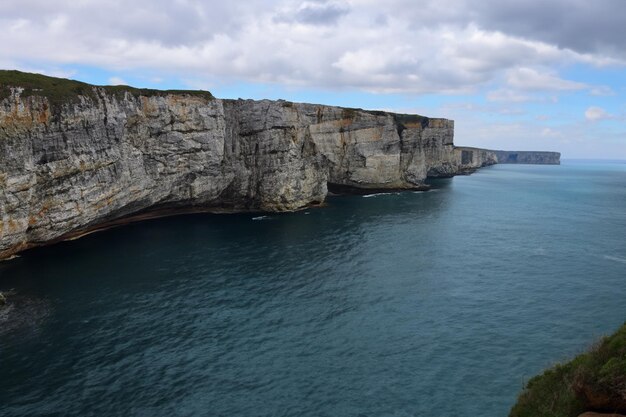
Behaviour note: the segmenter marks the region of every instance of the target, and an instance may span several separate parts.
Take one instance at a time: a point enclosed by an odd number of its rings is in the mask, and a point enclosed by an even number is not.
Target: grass
[[[511,411],[509,417],[575,417],[586,411],[626,413],[626,323],[615,334],[604,338],[588,352],[578,356],[566,364],[559,364],[530,380],[521,394]]]
[[[387,116],[392,114],[394,118],[398,134],[401,138],[403,131],[409,127],[417,127],[416,125],[421,125],[422,129],[426,128],[429,124],[429,118],[424,116],[418,115],[390,113],[382,111],[357,109],[353,108],[342,108],[342,119],[351,120],[355,120],[359,112],[366,113],[378,116]],[[343,133],[343,126],[341,129]]]
[[[12,87],[20,87],[24,89],[21,95],[25,97],[34,96],[46,96],[51,107],[59,107],[67,103],[77,103],[80,96],[97,99],[96,86],[78,81],[13,70],[0,70],[0,101],[10,96]],[[141,89],[128,86],[100,86],[105,92],[118,98],[122,98],[125,94],[129,93],[135,96],[165,96],[171,94],[192,95],[210,100],[214,98],[210,92],[197,90],[167,90]]]
[[[358,108],[342,108],[342,119],[353,120],[358,116],[358,112],[362,112],[378,116],[387,116],[392,114],[395,120],[398,134],[402,138],[402,132],[408,127],[415,127],[419,124],[422,128],[426,128],[429,124],[429,118],[424,116],[419,115],[388,113],[383,111],[369,110],[365,110]]]
[[[429,123],[429,118],[424,116],[419,115],[403,114],[395,114],[395,119],[398,124],[407,125],[421,124],[423,128],[427,127]]]

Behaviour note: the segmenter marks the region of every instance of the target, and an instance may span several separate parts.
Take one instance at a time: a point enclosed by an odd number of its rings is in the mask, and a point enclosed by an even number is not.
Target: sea
[[[0,310],[0,416],[381,416],[406,417],[506,416],[526,382],[546,368],[575,357],[626,321],[626,163],[564,160],[561,166],[496,165],[467,176],[431,181],[432,191],[329,197],[325,206],[284,214],[196,214],[145,221],[97,233],[76,240],[24,252],[19,258],[0,263],[0,288],[10,303]]]

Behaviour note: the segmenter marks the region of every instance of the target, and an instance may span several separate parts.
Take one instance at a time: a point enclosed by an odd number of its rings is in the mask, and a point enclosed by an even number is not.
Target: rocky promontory
[[[73,237],[122,222],[184,211],[288,211],[322,203],[330,186],[343,190],[424,189],[427,177],[445,177],[465,173],[497,162],[497,155],[490,151],[473,148],[456,148],[453,143],[454,122],[446,119],[282,101],[221,100],[204,91],[169,91],[138,89],[126,86],[100,87],[74,81],[15,71],[0,71],[0,260],[27,248]]]

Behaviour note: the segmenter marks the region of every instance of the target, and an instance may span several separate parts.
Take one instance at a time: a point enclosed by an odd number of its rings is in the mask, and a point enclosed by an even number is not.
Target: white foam
[[[604,257],[605,259],[614,261],[626,264],[626,258],[625,258],[614,256],[605,255]]]
[[[13,255],[9,257],[4,259],[0,259],[0,262],[4,262],[19,258],[22,256],[20,255]]]
[[[267,219],[269,218],[269,216],[265,216],[265,215],[263,216],[254,217],[251,219],[255,221]]]

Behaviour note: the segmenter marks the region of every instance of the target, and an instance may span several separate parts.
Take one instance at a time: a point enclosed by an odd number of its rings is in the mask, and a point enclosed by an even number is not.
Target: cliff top
[[[164,96],[172,94],[197,96],[210,100],[215,98],[210,92],[201,90],[163,90],[131,87],[126,85],[110,86],[99,86],[69,79],[48,76],[40,74],[24,72],[16,70],[0,70],[0,101],[10,97],[14,88],[22,88],[21,97],[40,96],[46,97],[50,105],[54,107],[67,103],[78,102],[80,96],[96,99],[98,89],[102,90],[111,95],[121,98],[127,93],[137,96]],[[360,112],[376,115],[393,115],[399,124],[408,126],[420,124],[424,127],[428,126],[429,118],[424,116],[413,114],[404,114],[388,112],[377,110],[366,110],[359,108],[349,108],[343,107],[343,117],[347,119],[354,118]],[[294,102],[279,100],[286,106],[293,106]]]
[[[125,85],[115,86],[97,86],[82,82],[68,79],[47,76],[39,74],[23,72],[15,70],[0,70],[0,101],[11,95],[11,88],[23,88],[22,96],[42,96],[47,97],[50,104],[53,105],[76,101],[80,95],[96,99],[96,89],[101,89],[110,94],[120,97],[127,93],[137,96],[163,96],[171,94],[193,95],[209,99],[215,98],[210,92],[199,90],[161,90],[129,87]]]

